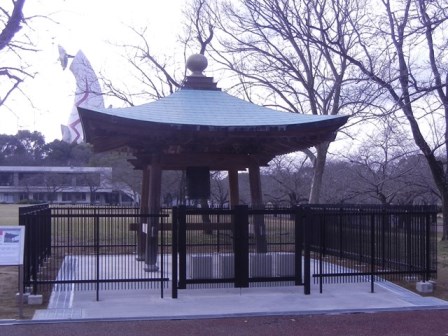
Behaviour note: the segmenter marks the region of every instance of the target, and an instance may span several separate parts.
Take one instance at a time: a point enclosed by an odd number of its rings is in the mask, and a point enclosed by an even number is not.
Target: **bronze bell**
[[[186,172],[186,176],[187,194],[190,199],[208,199],[210,196],[210,171],[209,167],[187,167]]]

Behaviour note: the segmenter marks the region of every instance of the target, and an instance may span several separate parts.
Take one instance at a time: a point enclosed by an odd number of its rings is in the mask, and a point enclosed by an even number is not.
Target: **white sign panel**
[[[24,240],[25,236],[25,227],[21,226],[0,226],[0,266],[22,265],[23,263]]]

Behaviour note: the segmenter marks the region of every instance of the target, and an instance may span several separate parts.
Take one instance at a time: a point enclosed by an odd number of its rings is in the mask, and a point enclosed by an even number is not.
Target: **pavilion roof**
[[[230,130],[247,130],[256,128],[271,129],[283,129],[289,126],[296,126],[311,127],[317,124],[336,124],[340,126],[346,122],[347,116],[333,116],[311,115],[278,111],[251,103],[235,97],[221,91],[182,89],[170,95],[156,101],[137,106],[121,108],[110,108],[106,109],[96,108],[89,109],[89,113],[95,112],[110,118],[116,117],[143,122],[154,123],[176,127],[203,126],[207,128],[226,128]],[[81,108],[80,110],[84,120],[88,115]]]
[[[348,116],[329,116],[297,114],[277,111],[247,102],[220,91],[182,89],[169,96],[154,102],[139,106],[124,108],[96,109],[78,108],[85,135],[85,140],[93,145],[95,151],[99,152],[124,147],[131,148],[137,159],[133,163],[138,169],[151,162],[154,154],[162,154],[162,164],[165,169],[181,169],[193,165],[209,166],[216,170],[223,170],[231,166],[244,170],[252,160],[261,165],[267,165],[275,156],[305,149],[325,141],[333,141],[337,130],[346,123]]]
[[[212,78],[201,75],[208,63],[202,55],[193,55],[187,62],[187,66],[193,75],[186,78],[181,89],[170,95],[156,101],[137,106],[122,108],[95,108],[77,107],[83,127],[85,141],[91,143],[97,152],[126,147],[131,149],[136,158],[133,162],[135,167],[141,168],[157,160],[164,169],[183,169],[190,166],[207,166],[215,170],[222,170],[230,168],[245,169],[251,164],[266,165],[274,156],[301,150],[326,141],[334,141],[337,130],[347,122],[348,116],[310,115],[284,112],[257,105],[232,96],[218,89]]]

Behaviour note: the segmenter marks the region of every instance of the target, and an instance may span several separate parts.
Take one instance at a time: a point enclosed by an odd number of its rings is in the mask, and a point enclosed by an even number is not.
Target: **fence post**
[[[39,246],[39,237],[40,221],[38,215],[33,209],[32,215],[28,214],[28,226],[33,228],[29,231],[30,243],[30,253],[32,265],[31,266],[32,288],[32,292],[34,295],[38,293],[37,283],[39,264],[40,255]]]
[[[344,256],[344,237],[345,239],[343,232],[344,234],[343,225],[343,218],[344,210],[341,206],[339,209],[338,216],[338,220],[339,246],[339,257],[342,259]]]
[[[311,230],[310,223],[310,209],[306,207],[303,211],[302,219],[304,224],[303,225],[304,252],[304,294],[308,296],[311,292],[311,275],[310,258],[311,260],[310,247],[311,235],[310,228]]]
[[[375,258],[375,215],[373,212],[371,215],[370,228],[371,252],[370,250],[371,258],[370,272],[371,274],[371,293],[374,293],[374,286]]]
[[[404,216],[405,218],[405,225],[406,245],[407,263],[409,275],[413,273],[414,269],[412,259],[413,261],[412,254],[413,249],[412,242],[412,219],[411,215],[407,209],[406,212]]]
[[[424,281],[428,281],[430,279],[431,267],[431,252],[430,254],[431,248],[431,236],[431,217],[432,217],[428,211],[428,213],[426,217],[425,233],[426,247],[425,251],[426,257],[425,264],[425,271],[426,269]],[[437,216],[436,212],[433,216]]]
[[[25,236],[24,257],[23,268],[24,278],[23,282],[25,287],[29,286],[31,285],[32,271],[34,263],[34,259],[32,258],[37,258],[33,252],[32,241],[31,237],[33,237],[34,232],[31,230],[33,229],[30,223],[30,219],[29,210],[23,207],[19,207],[19,225],[24,226],[25,228]]]
[[[178,289],[186,289],[186,207],[182,205],[183,206],[179,206],[177,214],[178,220],[178,242],[179,264],[179,276]]]
[[[164,259],[165,261],[165,227],[164,218],[160,213],[158,218],[160,231],[160,279],[161,297],[163,300],[164,296],[164,280],[165,270],[164,266],[165,264]]]
[[[323,258],[326,253],[327,248],[326,245],[327,236],[326,233],[326,221],[327,217],[326,208],[324,207],[322,212],[319,213],[319,246],[318,250],[319,256],[319,292],[323,294]]]
[[[42,212],[44,216],[42,232],[43,236],[42,238],[44,246],[44,250],[43,257],[46,261],[51,255],[51,209],[48,207],[42,210]]]
[[[292,209],[294,210],[295,228],[295,275],[294,273],[295,279],[295,286],[303,285],[302,270],[302,261],[303,239],[303,212],[301,208],[296,206]]]
[[[233,223],[234,229],[234,252],[235,260],[234,264],[235,270],[235,287],[240,288],[245,287],[249,287],[249,264],[248,227],[248,205],[239,205],[235,206]]]
[[[381,249],[381,267],[384,269],[386,266],[386,228],[389,232],[389,238],[390,236],[390,229],[389,231],[390,225],[389,221],[390,219],[390,215],[388,216],[386,212],[386,210],[383,206],[382,212],[381,225],[381,245],[380,243]]]
[[[99,283],[100,269],[100,264],[99,260],[100,256],[99,251],[99,243],[100,245],[99,238],[99,217],[96,212],[97,209],[95,207],[94,212],[94,242],[96,258],[96,301],[99,301],[99,289],[100,281]]]
[[[171,248],[172,254],[171,253],[172,262],[172,285],[171,283],[172,291],[172,298],[177,300],[178,296],[178,208],[173,206],[172,211],[172,233]]]

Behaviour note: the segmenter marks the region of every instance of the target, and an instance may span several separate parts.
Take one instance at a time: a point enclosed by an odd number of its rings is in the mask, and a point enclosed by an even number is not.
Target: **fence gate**
[[[177,289],[215,287],[238,287],[271,286],[280,284],[303,285],[302,266],[302,228],[301,217],[290,210],[253,210],[245,206],[238,206],[231,210],[173,208],[173,256],[179,254],[178,265],[177,258],[173,258],[173,297],[177,297]],[[305,286],[305,292],[309,292],[309,286]]]

